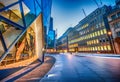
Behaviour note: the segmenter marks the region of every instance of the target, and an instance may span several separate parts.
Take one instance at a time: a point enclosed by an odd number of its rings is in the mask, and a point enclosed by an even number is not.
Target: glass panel
[[[23,8],[25,16],[25,17],[26,26],[28,27],[36,17],[35,4],[34,6],[35,1],[34,0],[30,0],[28,4],[28,0],[24,0],[23,2],[25,2],[21,4],[23,4]],[[31,7],[31,5],[32,5],[32,6]]]
[[[30,11],[30,10],[22,1],[23,12],[24,10],[24,15],[27,15]]]
[[[7,48],[11,47],[10,46],[20,34],[22,31],[12,25],[9,24],[2,20],[0,22],[0,30],[2,33],[5,43]],[[3,44],[1,42],[0,40],[0,58],[5,51],[4,50]]]
[[[18,1],[19,0],[0,0],[0,4],[5,5],[3,6],[7,6],[14,3]]]
[[[18,24],[22,26],[23,26],[23,22],[21,13],[20,8],[18,3],[17,5],[15,5],[11,7],[10,8],[5,10],[1,12],[0,11],[0,15]]]
[[[34,6],[35,0],[23,0],[24,4],[29,8],[31,14],[35,15],[36,11],[35,13],[35,4]]]
[[[35,1],[35,6],[36,12],[36,16],[38,16],[41,11],[40,5]]]

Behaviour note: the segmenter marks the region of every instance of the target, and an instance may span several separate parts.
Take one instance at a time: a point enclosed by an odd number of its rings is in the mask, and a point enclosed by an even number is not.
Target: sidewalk
[[[110,54],[98,53],[100,54],[96,53],[73,53],[73,55],[82,56],[95,56],[108,57],[120,57],[120,54]]]
[[[14,63],[3,66],[0,66],[0,70],[7,69],[15,68],[19,67],[23,67],[28,65],[36,60],[37,60],[37,56],[34,56],[34,57],[27,59],[23,61],[21,61]]]
[[[45,61],[42,65],[40,62],[35,62],[31,64],[30,65],[25,67],[22,69],[18,71],[13,74],[10,75],[1,81],[0,82],[28,82],[26,81],[30,82],[33,81],[34,82],[39,81],[51,68],[55,62],[55,58],[48,56],[46,58],[45,56]]]

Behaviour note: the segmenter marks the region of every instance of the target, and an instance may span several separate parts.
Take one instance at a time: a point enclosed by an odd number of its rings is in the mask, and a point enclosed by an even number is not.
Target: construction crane
[[[86,18],[86,14],[83,8],[82,10]]]
[[[102,0],[100,0],[100,3],[102,7],[103,2],[102,4]]]

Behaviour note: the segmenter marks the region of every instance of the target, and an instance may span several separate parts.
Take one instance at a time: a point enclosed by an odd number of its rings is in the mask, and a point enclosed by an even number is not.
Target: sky
[[[82,9],[84,9],[84,10],[86,14],[87,15],[88,15],[97,8],[98,8],[98,7],[95,2],[95,0],[51,0],[53,1],[52,4],[52,10],[51,15],[53,18],[53,26],[56,31],[57,28],[57,38],[59,38],[69,27],[73,27],[77,25],[80,21],[81,20],[84,18],[85,18],[85,16]],[[99,6],[100,7],[105,4],[106,5],[115,5],[115,0],[96,0]]]

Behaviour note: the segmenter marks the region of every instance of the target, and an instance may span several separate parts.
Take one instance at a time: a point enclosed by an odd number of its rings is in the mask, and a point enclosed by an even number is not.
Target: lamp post
[[[112,36],[112,32],[110,31],[106,34],[108,34],[110,41],[111,44],[113,49],[114,54],[116,54],[116,52],[113,39]]]
[[[42,64],[44,61],[45,53],[45,49],[43,47],[42,50],[42,55],[43,53],[42,58]]]

